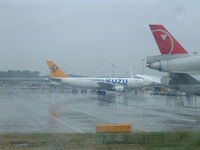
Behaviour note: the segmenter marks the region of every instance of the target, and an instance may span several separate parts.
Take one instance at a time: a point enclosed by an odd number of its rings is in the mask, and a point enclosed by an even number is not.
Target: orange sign
[[[96,125],[96,132],[99,133],[113,133],[128,132],[132,132],[132,125],[128,124],[124,124],[122,125]]]

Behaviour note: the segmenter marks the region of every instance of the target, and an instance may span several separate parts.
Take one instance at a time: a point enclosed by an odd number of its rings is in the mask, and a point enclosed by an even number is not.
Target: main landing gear
[[[97,95],[104,95],[105,96],[106,95],[106,91],[98,90],[97,93]]]
[[[78,90],[74,89],[72,90],[72,94],[78,94]]]
[[[87,90],[81,90],[81,94],[87,94]]]

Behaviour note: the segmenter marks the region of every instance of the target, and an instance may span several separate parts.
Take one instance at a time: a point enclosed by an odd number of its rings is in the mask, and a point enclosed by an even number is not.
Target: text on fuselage
[[[106,81],[105,79],[106,83],[112,84],[117,85],[115,84],[120,85],[127,85],[128,84],[128,80],[126,79],[106,79]]]

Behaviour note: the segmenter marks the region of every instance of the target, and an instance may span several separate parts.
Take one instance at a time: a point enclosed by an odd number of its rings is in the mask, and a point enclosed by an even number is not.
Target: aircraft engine
[[[115,90],[119,92],[124,91],[124,87],[122,86],[115,86]]]
[[[168,69],[168,61],[164,60],[160,60],[162,61],[158,61],[153,63],[149,65],[149,68],[152,69],[162,71],[167,71]]]
[[[148,66],[151,70],[152,69],[164,72],[177,73],[177,72],[182,73],[195,72],[199,72],[200,68],[199,66],[200,62],[200,57],[195,56],[185,57],[185,56],[181,58],[176,58],[165,60],[158,60],[154,62],[151,62],[147,63],[147,68]]]

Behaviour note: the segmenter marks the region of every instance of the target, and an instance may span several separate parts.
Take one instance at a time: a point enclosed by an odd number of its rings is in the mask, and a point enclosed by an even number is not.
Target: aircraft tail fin
[[[162,55],[165,54],[170,54],[168,55],[177,54],[186,54],[188,53],[179,43],[167,30],[164,26],[160,25],[149,25],[154,37],[159,48]]]
[[[68,78],[70,77],[66,75],[53,61],[47,61],[48,66],[51,74],[53,78]]]

